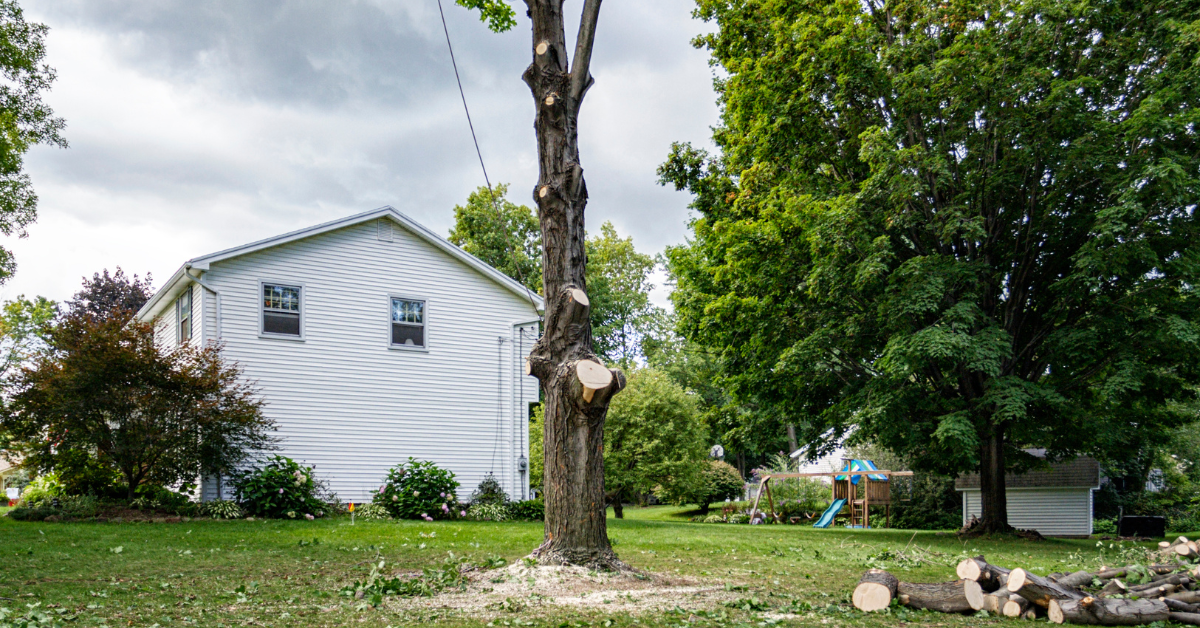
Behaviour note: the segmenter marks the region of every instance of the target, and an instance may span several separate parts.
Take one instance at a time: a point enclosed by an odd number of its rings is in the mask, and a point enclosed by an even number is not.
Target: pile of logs
[[[983,556],[967,559],[957,565],[958,580],[939,583],[905,583],[884,570],[872,569],[864,573],[852,596],[852,603],[861,610],[869,612],[888,608],[894,599],[901,605],[950,613],[973,613],[983,610],[992,614],[1029,619],[1046,617],[1053,623],[1104,625],[1141,625],[1166,620],[1200,626],[1200,566],[1193,564],[1200,556],[1195,543],[1181,536],[1176,541],[1160,543],[1160,563],[1148,567],[1102,568],[1095,572],[1059,573],[1041,577],[1020,568],[1011,570],[988,563]],[[1133,579],[1150,581],[1132,585]]]

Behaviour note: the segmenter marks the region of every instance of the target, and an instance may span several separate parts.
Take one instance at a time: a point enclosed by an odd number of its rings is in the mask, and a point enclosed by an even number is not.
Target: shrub
[[[42,502],[64,495],[64,488],[56,474],[50,473],[37,477],[24,488],[19,506],[34,507]]]
[[[528,521],[543,521],[545,517],[544,501],[541,498],[516,502],[509,505],[509,510],[510,516],[513,520]]]
[[[731,499],[736,499],[740,498],[744,489],[744,482],[740,474],[735,467],[722,461],[710,460],[702,472],[702,487],[699,493],[694,497],[694,501],[700,508],[701,512],[707,513],[710,503]]]
[[[131,507],[140,510],[173,514],[185,516],[189,516],[196,513],[198,507],[196,503],[192,502],[189,496],[181,493],[172,491],[163,487],[153,486],[143,486],[138,489],[136,498],[130,503]]]
[[[455,493],[459,485],[452,472],[437,467],[433,462],[416,460],[410,457],[408,462],[396,466],[390,471],[385,483],[374,497],[373,502],[381,505],[396,519],[424,519],[428,520],[450,518],[459,514]]]
[[[704,523],[725,523],[726,521],[724,516],[714,514],[706,517],[703,520]]]
[[[312,467],[305,467],[286,457],[276,455],[269,458],[263,466],[236,475],[234,479],[235,492],[240,505],[249,515],[278,518],[291,517],[318,517],[324,515],[325,506],[317,496],[318,485],[314,479]]]
[[[365,520],[391,520],[392,516],[382,504],[374,503],[369,503],[355,509],[355,515],[359,518]]]
[[[912,493],[909,501],[899,501],[904,497],[901,486],[892,486],[891,527],[905,529],[940,530],[958,529],[962,524],[962,497],[955,491],[953,478],[918,472],[912,479]]]
[[[466,517],[471,520],[480,521],[497,521],[495,522],[508,521],[511,517],[510,510],[508,505],[499,503],[486,503],[471,504],[467,511]]]
[[[785,505],[795,511],[790,516],[798,516],[806,512],[821,512],[828,506],[831,490],[830,486],[814,478],[789,478],[770,481],[772,497],[782,509]]]
[[[234,500],[212,500],[201,505],[199,509],[200,513],[213,519],[239,519],[245,516],[243,511]]]
[[[746,514],[742,513],[736,513],[728,516],[727,521],[732,524],[744,524],[750,522],[750,516]]]
[[[479,504],[506,504],[509,500],[508,496],[492,473],[488,473],[480,483],[476,490],[471,495],[470,502],[472,505]]]
[[[41,521],[51,516],[56,516],[63,520],[88,519],[95,517],[99,513],[100,503],[94,496],[66,496],[62,497],[49,497],[36,502],[32,502],[26,506],[24,500],[21,505],[9,512],[8,516],[13,519],[23,521]]]
[[[76,495],[92,495],[104,498],[127,498],[128,492],[120,473],[85,450],[78,449],[59,453],[54,463],[54,470],[62,485],[65,494]]]

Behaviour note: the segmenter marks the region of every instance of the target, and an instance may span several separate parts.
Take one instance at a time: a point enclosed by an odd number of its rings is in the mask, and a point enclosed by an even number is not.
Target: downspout
[[[185,275],[190,279],[213,294],[215,298],[215,316],[216,338],[219,342],[222,336],[221,319],[221,294],[218,290],[206,283],[198,277],[191,274],[190,271],[192,268],[191,264],[185,264]]]

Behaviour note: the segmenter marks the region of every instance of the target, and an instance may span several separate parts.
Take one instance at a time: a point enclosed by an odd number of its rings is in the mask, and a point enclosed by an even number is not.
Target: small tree
[[[254,452],[271,449],[273,423],[262,415],[262,403],[253,387],[240,379],[240,370],[223,362],[218,345],[161,350],[156,344],[151,324],[128,321],[129,311],[117,308],[107,316],[68,316],[49,333],[50,350],[18,377],[10,410],[0,418],[0,430],[7,430],[21,445],[30,465],[43,470],[53,469],[70,452],[87,451],[122,474],[131,500],[140,486],[148,484],[166,485],[191,482],[203,475],[225,472]]]
[[[606,499],[611,503],[618,518],[623,518],[623,503],[658,489],[673,492],[685,492],[699,481],[707,446],[707,429],[700,419],[695,398],[659,371],[644,368],[631,375],[626,393],[614,399],[611,405],[605,432],[604,451]]]

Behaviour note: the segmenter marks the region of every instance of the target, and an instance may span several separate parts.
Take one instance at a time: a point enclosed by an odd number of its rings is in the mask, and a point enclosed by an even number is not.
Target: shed
[[[1005,480],[1009,524],[1019,529],[1033,529],[1045,536],[1070,537],[1086,537],[1093,532],[1093,493],[1100,487],[1100,465],[1094,458],[1083,456],[1021,474],[1007,474]],[[964,526],[973,516],[980,517],[982,512],[979,474],[967,474],[956,479],[956,489],[962,493]],[[1030,450],[1033,455],[1044,456],[1044,451]]]

